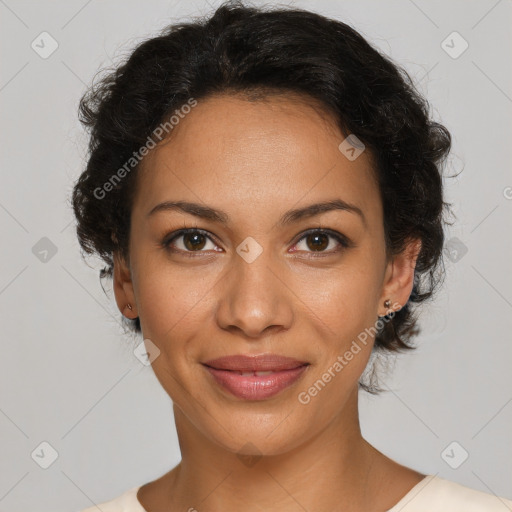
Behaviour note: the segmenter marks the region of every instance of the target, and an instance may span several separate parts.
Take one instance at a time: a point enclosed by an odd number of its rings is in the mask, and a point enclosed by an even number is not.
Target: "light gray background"
[[[0,287],[1,343],[0,374],[0,511],[72,512],[117,496],[129,488],[151,481],[172,467],[180,460],[170,401],[149,368],[142,365],[131,352],[139,340],[124,336],[112,293],[105,297],[98,280],[99,260],[81,261],[68,199],[73,183],[84,166],[86,137],[77,121],[77,102],[97,70],[129,51],[138,41],[179,18],[209,13],[206,1],[45,1],[0,0],[0,54],[1,163],[0,220],[2,241]],[[511,222],[512,218],[511,129],[512,100],[511,53],[512,4],[511,0],[449,1],[293,1],[292,3],[346,21],[408,69],[434,107],[435,116],[451,130],[455,143],[448,171],[464,170],[458,178],[447,180],[447,195],[458,217],[446,239],[460,239],[458,256],[451,250],[444,289],[425,313],[418,351],[398,358],[393,373],[382,382],[391,390],[377,398],[361,393],[361,423],[364,436],[387,456],[425,473],[433,473],[471,487],[512,499],[512,339]],[[455,30],[469,43],[469,48],[455,60],[440,45]],[[45,60],[30,45],[45,30],[58,42],[58,49]],[[49,448],[37,448],[45,440],[58,452],[58,459],[46,470],[35,463],[51,456]],[[460,459],[465,449],[470,457],[456,470],[446,464]],[[448,457],[440,455],[452,441],[459,443]],[[58,252],[40,253],[49,244],[47,236]],[[461,49],[460,40],[448,44]]]

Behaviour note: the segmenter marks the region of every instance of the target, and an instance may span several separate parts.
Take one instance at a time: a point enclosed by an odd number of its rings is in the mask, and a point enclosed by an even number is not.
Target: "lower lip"
[[[307,364],[293,369],[280,371],[268,375],[258,376],[245,376],[233,371],[215,369],[207,366],[205,367],[219,384],[236,397],[247,400],[262,400],[267,399],[276,395],[286,388],[290,386],[298,380],[307,368]]]

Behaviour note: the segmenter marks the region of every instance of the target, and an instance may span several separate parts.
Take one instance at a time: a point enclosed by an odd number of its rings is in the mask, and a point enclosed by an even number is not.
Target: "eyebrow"
[[[299,221],[303,219],[312,217],[328,211],[338,210],[356,214],[361,218],[362,222],[366,225],[366,219],[363,212],[360,208],[341,199],[334,199],[334,200],[313,204],[300,208],[291,210],[282,215],[277,224],[281,226],[285,226]],[[148,212],[147,218],[159,212],[168,211],[179,211],[193,215],[200,218],[223,224],[229,223],[229,216],[223,211],[199,204],[185,201],[166,201],[156,205]]]

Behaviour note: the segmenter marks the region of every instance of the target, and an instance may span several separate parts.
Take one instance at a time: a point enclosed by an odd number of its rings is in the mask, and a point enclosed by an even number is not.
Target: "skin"
[[[337,148],[344,137],[329,114],[304,97],[289,94],[252,102],[241,96],[215,95],[201,100],[173,131],[169,139],[149,153],[140,167],[131,218],[129,261],[115,255],[114,288],[118,309],[128,318],[140,317],[143,335],[161,350],[151,367],[173,402],[182,460],[172,471],[140,488],[137,498],[148,512],[196,509],[200,512],[233,510],[328,511],[340,510],[356,512],[388,510],[425,476],[393,461],[370,445],[361,435],[358,413],[358,382],[371,354],[372,338],[307,405],[298,402],[298,393],[308,390],[351,345],[357,336],[387,312],[383,301],[390,299],[396,310],[406,303],[411,293],[419,241],[411,241],[402,253],[388,258],[384,241],[382,205],[369,151],[350,162]],[[273,398],[257,402],[240,400],[218,386],[200,362],[231,354],[261,354],[271,352],[311,363],[300,380]],[[338,198],[359,207],[365,219],[351,211],[332,210],[283,226],[277,222],[286,211]],[[226,225],[176,210],[147,214],[158,203],[178,200],[192,202],[224,211],[230,217]],[[345,235],[352,243],[346,249],[333,237],[320,238],[320,250],[312,237],[302,237],[305,231],[321,227]],[[162,245],[170,234],[185,227],[205,230],[210,238],[180,237],[173,242],[176,253]],[[235,250],[249,235],[262,247],[262,253],[249,264]],[[261,456],[250,463],[239,454]]]

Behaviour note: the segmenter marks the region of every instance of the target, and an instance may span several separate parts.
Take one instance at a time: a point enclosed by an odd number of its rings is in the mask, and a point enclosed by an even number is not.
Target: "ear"
[[[122,314],[128,318],[133,319],[138,316],[130,268],[124,259],[119,254],[115,253],[113,259],[114,264],[113,269],[113,287],[117,305]],[[128,304],[132,306],[131,310],[129,309]]]
[[[399,311],[408,301],[412,291],[414,283],[414,272],[418,256],[421,249],[421,240],[417,239],[411,239],[402,252],[392,257],[388,263],[386,268],[384,284],[381,297],[379,303],[379,316],[384,316],[392,311]],[[391,306],[387,308],[383,306],[386,300],[391,300]]]

